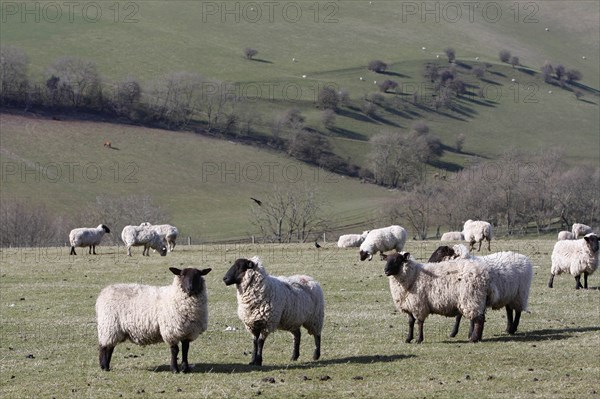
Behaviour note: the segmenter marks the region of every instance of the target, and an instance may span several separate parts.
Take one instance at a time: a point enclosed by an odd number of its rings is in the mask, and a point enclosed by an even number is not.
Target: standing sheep
[[[99,345],[99,362],[102,370],[109,371],[112,354],[116,345],[128,339],[137,345],[146,345],[164,342],[170,346],[171,352],[170,371],[179,372],[177,361],[180,341],[182,352],[182,369],[184,373],[190,371],[188,360],[189,344],[207,329],[208,318],[207,291],[203,276],[209,273],[211,269],[186,268],[182,270],[172,267],[168,269],[175,275],[172,285],[162,287],[134,284],[117,284],[106,287],[102,290],[96,302],[97,325]]]
[[[584,288],[588,288],[587,278],[598,268],[599,260],[599,246],[598,235],[591,233],[584,236],[583,239],[559,241],[555,243],[551,258],[552,263],[550,279],[548,283],[548,288],[553,288],[553,282],[555,275],[557,275],[568,272],[575,277],[576,283],[576,289]],[[584,284],[582,287],[580,279],[582,273],[584,276]]]
[[[568,231],[560,231],[558,234],[557,239],[558,241],[565,240],[571,240],[575,239],[575,238],[572,232]]]
[[[481,242],[485,239],[488,243],[488,251],[492,250],[491,249],[491,242],[493,234],[493,230],[491,224],[487,222],[483,221],[479,221],[467,220],[464,224],[462,233],[465,241],[469,242],[470,246],[469,250],[472,251],[474,248],[475,243],[479,242],[478,252],[481,248]]]
[[[464,259],[443,262],[436,264],[420,264],[410,259],[410,253],[399,253],[388,256],[384,271],[389,278],[390,291],[395,305],[398,310],[407,314],[409,322],[409,330],[406,342],[411,342],[414,337],[414,325],[416,319],[419,329],[417,343],[421,343],[423,339],[423,323],[429,314],[437,314],[449,317],[453,317],[462,314],[469,318],[474,324],[473,332],[470,336],[470,341],[476,342],[481,340],[485,318],[486,297],[489,283],[489,277],[488,273],[478,260]]]
[[[338,248],[359,247],[365,239],[369,232],[368,230],[360,234],[353,234],[341,235],[338,240],[337,244]]]
[[[127,248],[127,252],[128,256],[131,256],[131,246],[144,246],[142,254],[144,256],[149,256],[149,249],[151,248],[157,250],[161,256],[165,256],[167,252],[166,243],[155,230],[147,226],[133,226],[129,225],[124,227],[122,231],[121,237]]]
[[[506,332],[512,335],[517,331],[522,311],[526,311],[533,274],[533,267],[529,258],[524,255],[510,251],[496,253],[481,257],[471,256],[464,245],[458,244],[451,248],[447,246],[438,247],[431,257],[429,262],[438,262],[442,260],[463,259],[475,259],[483,262],[489,272],[490,282],[487,297],[487,306],[495,310],[505,307],[507,318]],[[458,332],[461,316],[457,314],[454,327],[450,335],[453,338]],[[443,258],[435,257],[436,254],[444,254]]]
[[[464,237],[462,233],[463,232],[459,232],[455,231],[456,232],[447,232],[441,235],[440,241],[460,241],[464,240]]]
[[[147,222],[145,222],[139,225],[142,226],[150,227],[154,230],[166,241],[169,253],[173,251],[176,245],[176,240],[179,234],[178,229],[174,226],[168,224],[158,225],[153,225]]]
[[[306,328],[309,334],[314,336],[315,348],[312,360],[317,360],[320,356],[321,338],[324,316],[324,296],[319,283],[309,276],[301,275],[273,277],[267,273],[258,257],[254,257],[250,260],[241,258],[236,260],[224,276],[223,281],[228,286],[236,283],[237,291],[238,315],[247,329],[253,336],[253,354],[250,364],[261,366],[263,359],[262,355],[264,343],[269,334],[279,329],[289,331],[294,335],[292,360],[298,360],[301,335],[300,326]]]
[[[386,251],[394,249],[399,253],[403,248],[407,238],[407,231],[402,227],[398,225],[393,225],[387,227],[376,229],[369,231],[364,241],[360,246],[359,255],[361,262],[368,258],[369,262],[378,251],[382,254]]]
[[[572,225],[572,232],[574,239],[578,239],[583,237],[584,236],[593,232],[591,227],[584,224],[578,223],[576,223]]]
[[[95,248],[101,241],[105,233],[110,233],[110,229],[106,225],[102,224],[94,228],[77,228],[70,231],[69,237],[69,241],[71,245],[70,251],[70,255],[76,255],[75,247],[84,247],[89,246],[89,254],[92,254],[96,255]]]

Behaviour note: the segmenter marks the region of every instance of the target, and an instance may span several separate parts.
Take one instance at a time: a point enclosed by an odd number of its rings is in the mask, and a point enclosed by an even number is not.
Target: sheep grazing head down
[[[368,252],[369,251],[360,250],[359,253],[360,260],[363,261],[368,259],[369,261],[372,260],[373,256],[374,255]]]
[[[103,229],[105,233],[110,233],[110,230],[106,225],[102,224],[99,226],[98,227],[102,229]]]
[[[234,284],[240,284],[242,281],[247,270],[256,270],[257,264],[252,261],[248,259],[241,258],[237,259],[227,272],[223,278],[224,283],[228,286]]]
[[[170,267],[169,269],[174,275],[179,276],[179,283],[182,290],[190,296],[194,296],[202,293],[205,289],[205,284],[204,280],[202,276],[207,274],[213,269],[209,268],[200,270],[195,268],[186,268],[182,270],[174,267]]]
[[[385,275],[388,276],[396,275],[400,273],[403,264],[409,261],[410,253],[407,252],[403,253],[392,254],[387,256],[387,261],[384,270]]]
[[[600,247],[599,242],[599,238],[596,234],[592,233],[590,233],[583,237],[587,244],[591,252],[594,253],[598,252],[598,251]]]

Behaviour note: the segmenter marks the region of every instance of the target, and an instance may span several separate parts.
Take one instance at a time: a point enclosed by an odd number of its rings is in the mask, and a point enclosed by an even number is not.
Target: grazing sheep
[[[529,258],[524,255],[513,252],[500,252],[481,257],[477,257],[470,255],[466,246],[459,244],[451,248],[447,246],[440,246],[435,250],[429,262],[436,262],[457,259],[475,259],[483,262],[489,273],[490,281],[487,299],[487,306],[495,310],[505,307],[507,318],[506,332],[512,335],[517,331],[522,311],[527,311],[528,300],[533,273],[533,267]],[[457,315],[454,327],[450,335],[453,338],[458,332],[461,319],[461,315]],[[442,254],[445,256],[434,256]]]
[[[576,223],[572,225],[572,233],[574,237],[574,239],[578,239],[583,237],[584,236],[593,232],[591,227],[584,224],[578,223]]]
[[[69,241],[71,245],[70,251],[70,255],[76,255],[75,247],[89,247],[89,254],[93,254],[96,255],[95,248],[101,241],[105,233],[110,233],[110,229],[104,224],[101,224],[95,228],[77,228],[70,231],[69,237]]]
[[[575,238],[572,232],[568,231],[560,231],[558,234],[557,240],[559,241],[564,240],[571,240],[575,239]]]
[[[583,239],[559,241],[555,243],[551,258],[552,263],[550,280],[547,287],[552,288],[555,275],[557,275],[568,272],[575,277],[576,283],[576,289],[584,288],[588,288],[587,278],[598,268],[599,260],[599,244],[598,237],[595,233],[591,233],[584,236]],[[584,285],[582,286],[580,280],[581,273],[584,275]]]
[[[378,252],[382,253],[386,251],[394,249],[398,252],[402,250],[407,238],[407,232],[403,227],[395,225],[369,231],[366,237],[360,246],[359,255],[361,262],[367,259],[370,261],[374,255]]]
[[[462,232],[447,232],[441,235],[440,241],[460,241],[464,240],[464,237]]]
[[[153,225],[148,222],[145,222],[139,225],[149,227],[150,227],[158,233],[162,239],[166,241],[168,248],[169,253],[173,251],[176,245],[176,240],[179,234],[178,229],[174,226],[168,224],[158,225]]]
[[[236,284],[237,290],[238,315],[245,325],[246,329],[253,335],[253,354],[250,364],[261,366],[263,359],[262,355],[264,343],[269,334],[278,329],[289,331],[294,335],[292,360],[298,360],[301,336],[301,326],[307,329],[309,334],[313,335],[316,347],[313,356],[313,360],[319,359],[320,355],[321,337],[324,315],[324,296],[319,283],[309,276],[302,275],[273,277],[267,273],[258,257],[254,257],[250,260],[241,258],[236,260],[224,276],[223,280],[226,285]]]
[[[485,239],[488,243],[488,251],[492,250],[491,249],[491,243],[493,232],[491,224],[487,222],[483,221],[479,221],[467,220],[464,224],[462,233],[464,237],[464,240],[470,243],[470,247],[469,250],[472,251],[476,242],[479,242],[478,252],[481,248],[481,242]]]
[[[353,234],[341,235],[338,240],[337,245],[340,248],[359,247],[362,243],[366,237],[369,232],[368,230],[360,234]]]
[[[412,341],[414,337],[414,324],[416,319],[419,329],[417,343],[421,343],[423,339],[423,323],[429,314],[437,314],[449,317],[453,317],[461,314],[473,321],[474,328],[469,341],[476,342],[481,340],[485,318],[486,297],[489,283],[489,274],[479,261],[471,259],[461,259],[433,264],[420,264],[411,259],[409,253],[399,253],[388,256],[384,271],[389,278],[390,291],[395,305],[398,310],[407,314],[409,323],[409,331],[406,339],[407,343]]]
[[[129,225],[124,227],[122,231],[121,237],[127,248],[127,252],[128,256],[131,256],[131,246],[144,246],[144,249],[142,253],[143,256],[149,256],[149,249],[152,248],[159,252],[161,256],[165,256],[167,252],[166,241],[154,230],[148,226],[133,226]]]
[[[182,270],[172,267],[168,269],[175,275],[172,285],[163,287],[134,284],[117,284],[104,287],[96,301],[97,325],[99,345],[99,362],[102,370],[109,371],[112,354],[116,345],[128,339],[137,345],[146,345],[164,342],[170,346],[171,352],[170,371],[179,372],[177,361],[180,341],[182,352],[182,369],[184,373],[190,371],[188,360],[189,344],[207,329],[208,318],[207,291],[203,276],[209,273],[211,269],[186,268]]]

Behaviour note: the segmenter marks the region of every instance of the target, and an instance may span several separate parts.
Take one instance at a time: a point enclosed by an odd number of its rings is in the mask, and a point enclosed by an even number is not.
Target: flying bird
[[[262,201],[259,200],[255,198],[251,197],[250,198],[257,204],[259,205],[257,206],[262,206]]]

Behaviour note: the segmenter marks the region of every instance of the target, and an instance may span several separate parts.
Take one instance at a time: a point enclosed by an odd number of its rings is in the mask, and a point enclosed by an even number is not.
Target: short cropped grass
[[[0,287],[0,398],[108,398],[121,397],[168,398],[275,398],[494,397],[549,398],[598,397],[600,366],[600,295],[598,275],[590,276],[591,289],[575,291],[573,277],[562,275],[556,278],[554,290],[546,287],[553,241],[493,241],[492,250],[515,250],[533,258],[535,273],[530,299],[530,313],[524,314],[516,336],[505,334],[505,311],[487,311],[483,342],[474,345],[466,340],[467,325],[464,321],[458,339],[447,338],[453,320],[433,315],[425,321],[425,341],[421,345],[405,343],[406,316],[395,312],[381,261],[358,262],[356,249],[340,250],[329,244],[318,250],[312,245],[254,245],[180,246],[165,258],[153,253],[145,259],[138,249],[130,259],[122,247],[100,247],[100,255],[69,256],[67,248],[1,249]],[[173,278],[167,267],[213,267],[206,280],[209,292],[209,328],[190,347],[190,361],[194,364],[193,373],[173,375],[169,370],[169,350],[166,344],[142,347],[127,342],[116,346],[110,373],[99,369],[94,308],[95,300],[102,286],[123,281],[166,286]],[[321,360],[310,361],[314,341],[304,332],[299,361],[290,362],[292,336],[280,330],[266,339],[263,368],[248,366],[253,342],[236,315],[235,287],[225,287],[221,277],[236,258],[260,255],[268,271],[273,275],[310,274],[322,283],[327,303]],[[438,242],[408,242],[406,249],[421,260],[427,258]]]

